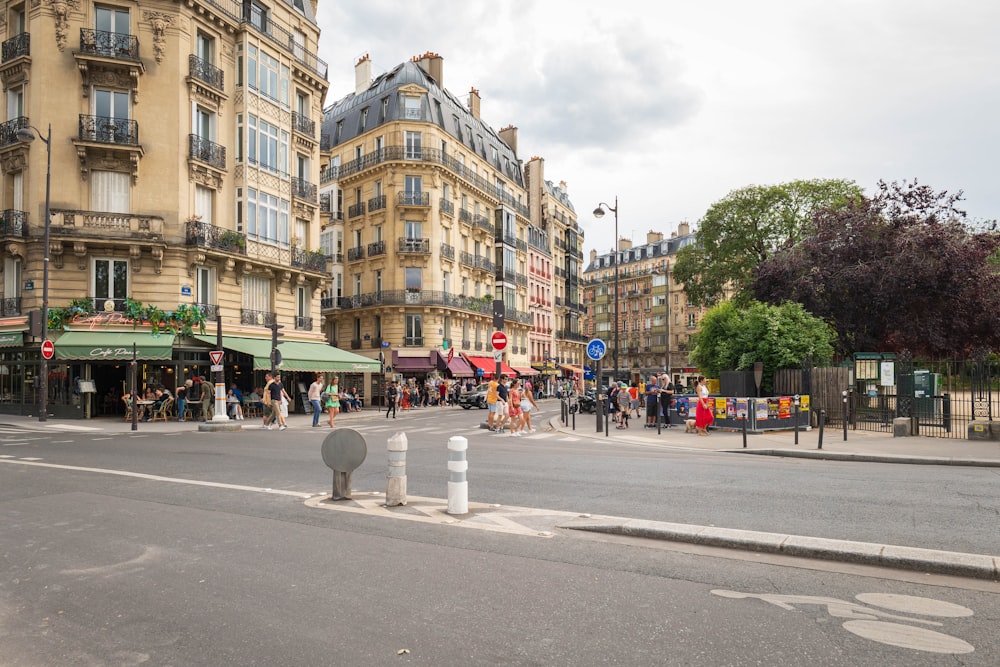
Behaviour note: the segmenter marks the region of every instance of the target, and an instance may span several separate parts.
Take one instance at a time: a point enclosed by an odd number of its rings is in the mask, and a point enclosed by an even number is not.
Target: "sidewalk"
[[[819,449],[819,429],[799,430],[797,446],[794,431],[772,431],[756,434],[747,433],[745,450],[742,432],[716,428],[706,437],[686,432],[683,424],[661,429],[659,436],[656,430],[644,428],[641,421],[633,419],[629,429],[616,429],[612,423],[607,437],[596,429],[596,416],[592,414],[577,414],[575,432],[570,425],[562,425],[558,415],[548,421],[551,427],[558,431],[609,443],[617,441],[642,444],[736,453],[873,462],[1000,467],[1000,442],[920,436],[894,438],[891,434],[848,429],[846,442],[843,429],[824,428],[822,449]]]

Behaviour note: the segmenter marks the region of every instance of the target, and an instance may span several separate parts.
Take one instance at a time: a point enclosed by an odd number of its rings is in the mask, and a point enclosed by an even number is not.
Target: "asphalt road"
[[[175,435],[3,435],[0,443],[0,615],[0,663],[7,665],[353,665],[358,664],[703,665],[796,664],[992,665],[1000,663],[1000,585],[991,583],[560,531],[550,537],[508,534],[309,508],[303,497],[331,490],[331,472],[318,460],[321,429],[198,435],[188,428]],[[407,427],[409,493],[446,497],[446,438],[456,432],[470,437],[470,499],[584,512],[786,531],[793,525],[846,532],[853,540],[879,528],[853,525],[873,517],[900,537],[925,547],[924,533],[956,550],[946,535],[963,530],[957,514],[983,504],[989,517],[989,477],[962,470],[898,466],[758,459],[627,447],[617,451],[555,438],[505,438],[477,432],[477,412],[443,411],[357,426],[369,434],[369,459],[354,475],[355,489],[385,490],[385,429]],[[955,522],[957,526],[921,526],[906,517],[919,497],[938,508],[921,522]],[[836,494],[861,494],[827,522],[821,512]],[[969,551],[995,544],[995,534],[966,540]],[[84,471],[81,467],[129,472],[130,476]]]

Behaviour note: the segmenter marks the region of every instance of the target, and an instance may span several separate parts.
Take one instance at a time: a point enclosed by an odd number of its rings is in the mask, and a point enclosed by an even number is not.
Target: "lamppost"
[[[48,292],[50,249],[50,186],[51,164],[51,123],[47,129],[46,137],[42,137],[41,131],[30,125],[20,129],[16,133],[17,140],[28,145],[37,137],[46,145],[47,157],[45,203],[44,243],[42,304],[42,346],[47,341],[48,325]],[[39,409],[39,422],[47,422],[48,398],[48,360],[41,354],[39,385],[40,390]]]
[[[599,219],[603,217],[605,213],[605,208],[614,213],[615,223],[615,274],[614,289],[615,293],[614,306],[614,347],[613,352],[614,374],[614,380],[617,381],[619,376],[619,359],[618,355],[619,349],[619,279],[620,275],[619,270],[620,261],[619,252],[618,213],[618,201],[616,195],[614,207],[602,202],[598,206],[593,213],[594,217]],[[599,383],[602,379],[598,378]]]

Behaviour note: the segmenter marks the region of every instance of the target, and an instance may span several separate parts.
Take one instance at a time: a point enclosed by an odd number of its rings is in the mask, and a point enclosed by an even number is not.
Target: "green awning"
[[[54,343],[56,358],[62,360],[122,361],[132,359],[134,343],[137,359],[145,361],[154,361],[171,360],[175,335],[163,333],[156,335],[146,332],[69,331],[62,334]]]
[[[380,372],[381,362],[336,348],[324,343],[312,342],[286,341],[279,346],[282,358],[281,369],[286,371],[313,372]],[[223,335],[223,348],[253,356],[255,370],[270,370],[270,359],[271,343],[270,339],[260,338],[228,337]],[[195,338],[214,347],[217,339],[213,336],[197,335]]]
[[[0,333],[0,347],[18,347],[23,345],[23,332],[4,332]]]

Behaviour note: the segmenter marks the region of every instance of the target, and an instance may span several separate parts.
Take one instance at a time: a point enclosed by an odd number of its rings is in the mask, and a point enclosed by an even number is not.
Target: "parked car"
[[[488,390],[488,384],[480,384],[474,388],[471,392],[465,392],[460,395],[458,399],[458,405],[467,410],[476,407],[482,409],[487,409],[486,395]]]

